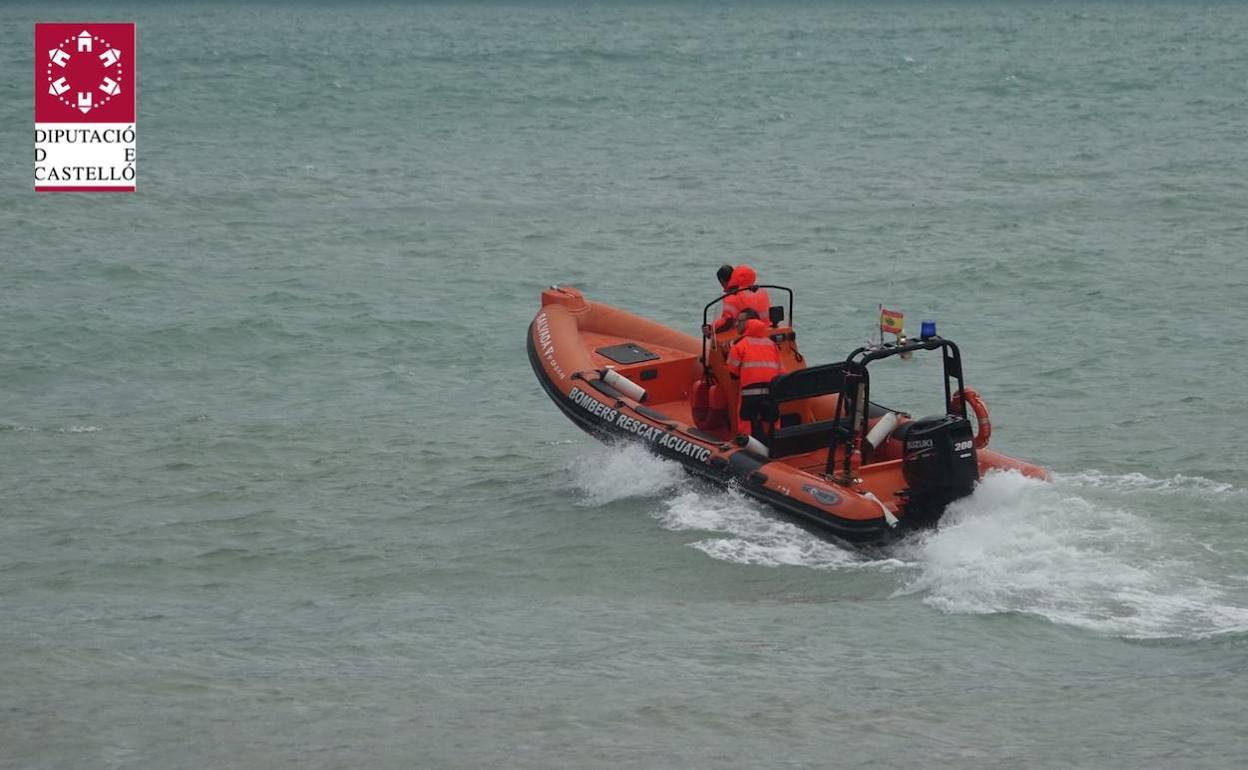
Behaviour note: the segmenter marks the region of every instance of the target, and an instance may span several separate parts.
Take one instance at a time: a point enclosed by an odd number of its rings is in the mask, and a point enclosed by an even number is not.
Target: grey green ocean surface
[[[498,5],[6,4],[0,11],[0,250],[0,766],[18,768],[1242,767],[1248,752],[1248,362],[1248,7],[1237,3],[866,2],[817,4]],[[1052,484],[992,476],[936,530],[881,554],[845,550],[731,492],[703,487],[637,448],[599,446],[550,405],[530,371],[523,340],[543,286],[557,282],[694,332],[718,263],[746,261],[799,292],[795,319],[808,357],[832,361],[870,335],[878,302],[929,319],[963,347],[968,378],[993,407],[994,447],[1052,468]],[[138,192],[130,196],[32,193],[32,22],[129,19],[139,23]]]

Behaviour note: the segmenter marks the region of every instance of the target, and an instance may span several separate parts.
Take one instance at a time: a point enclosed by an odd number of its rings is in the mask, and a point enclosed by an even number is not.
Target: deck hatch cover
[[[597,348],[597,353],[617,363],[627,365],[649,361],[660,360],[661,356],[634,343],[624,343],[616,345]]]

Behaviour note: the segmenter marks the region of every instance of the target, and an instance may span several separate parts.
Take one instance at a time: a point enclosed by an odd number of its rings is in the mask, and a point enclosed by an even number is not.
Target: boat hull
[[[543,293],[543,306],[528,328],[527,355],[540,385],[558,409],[577,426],[603,441],[621,440],[642,443],[658,455],[678,463],[690,473],[718,486],[735,486],[744,493],[834,537],[856,543],[884,543],[931,520],[911,514],[906,507],[900,460],[863,469],[863,477],[843,485],[827,478],[809,457],[805,465],[784,459],[776,461],[739,446],[723,431],[718,435],[696,428],[689,414],[688,394],[701,372],[699,341],[655,322],[603,304],[590,302],[574,289],[552,289]],[[641,402],[612,387],[600,376],[612,362],[600,354],[613,348],[628,344],[653,356],[643,363],[617,366],[617,371],[647,388],[647,401]],[[1044,475],[1044,470],[983,449],[980,453],[981,470],[1012,467],[1030,475]]]

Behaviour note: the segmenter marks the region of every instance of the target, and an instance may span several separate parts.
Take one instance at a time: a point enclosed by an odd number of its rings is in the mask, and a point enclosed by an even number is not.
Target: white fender
[[[647,394],[644,388],[616,372],[613,367],[607,367],[602,374],[603,381],[626,396],[638,402],[645,402]]]
[[[765,445],[752,436],[738,435],[735,440],[735,443],[747,451],[760,457],[769,458],[769,451]]]
[[[892,432],[898,423],[899,418],[897,414],[893,412],[888,412],[885,416],[881,418],[865,437],[866,442],[870,444],[873,449],[877,448]]]

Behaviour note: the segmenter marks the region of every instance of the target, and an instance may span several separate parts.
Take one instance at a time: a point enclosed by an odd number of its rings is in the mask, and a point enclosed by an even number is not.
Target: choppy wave
[[[68,434],[95,433],[101,430],[99,427],[91,425],[68,425],[52,429],[55,433]],[[30,432],[33,433],[42,432],[46,429],[38,427],[20,424],[0,424],[0,432],[9,431],[20,433]]]
[[[1187,476],[1180,473],[1165,479],[1155,479],[1140,473],[1116,474],[1105,473],[1098,470],[1089,470],[1079,473],[1054,475],[1055,481],[1069,487],[1085,487],[1124,493],[1158,493],[1170,495],[1194,495],[1200,497],[1220,498],[1243,497],[1248,490],[1240,489],[1229,483],[1216,481],[1198,476]]]

